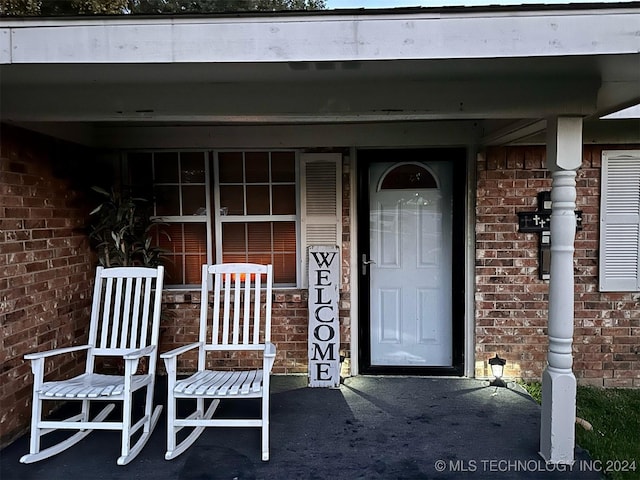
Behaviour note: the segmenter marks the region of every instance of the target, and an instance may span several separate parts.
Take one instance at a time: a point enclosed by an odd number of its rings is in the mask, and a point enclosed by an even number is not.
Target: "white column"
[[[576,225],[575,210],[576,189],[575,177],[582,160],[582,119],[578,117],[560,117],[548,120],[547,133],[547,166],[552,172],[551,258],[548,311],[548,332],[549,338],[548,365],[543,373],[542,384],[542,404],[540,453],[546,462],[557,464],[572,464],[574,460],[576,401],[576,380],[572,370],[572,346],[574,326],[574,282],[573,257]]]

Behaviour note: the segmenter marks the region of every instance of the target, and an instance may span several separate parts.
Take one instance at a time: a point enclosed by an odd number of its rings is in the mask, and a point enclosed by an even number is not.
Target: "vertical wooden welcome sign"
[[[309,381],[309,387],[339,387],[340,381],[340,360],[339,356],[340,338],[338,301],[339,297],[339,282],[340,262],[339,249],[334,246],[310,246],[309,251],[309,294],[308,298],[309,318],[308,349]]]

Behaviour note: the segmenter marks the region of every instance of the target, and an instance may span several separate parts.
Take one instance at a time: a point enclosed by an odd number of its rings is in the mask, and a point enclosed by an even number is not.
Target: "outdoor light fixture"
[[[488,362],[491,368],[492,374],[495,378],[490,384],[490,385],[498,387],[505,387],[506,383],[502,379],[503,374],[504,370],[504,365],[506,364],[506,360],[499,357],[496,352],[495,357],[489,359]]]

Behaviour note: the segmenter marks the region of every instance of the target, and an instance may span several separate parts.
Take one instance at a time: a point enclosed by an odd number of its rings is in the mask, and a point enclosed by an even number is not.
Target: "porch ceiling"
[[[633,18],[640,21],[640,8],[545,12],[458,11],[449,15],[428,13],[388,15],[332,15],[253,18],[148,19],[145,23],[139,19],[19,21],[0,29],[0,117],[5,121],[26,125],[53,125],[60,122],[87,130],[129,125],[207,125],[322,124],[451,120],[482,122],[487,141],[534,134],[545,126],[540,120],[553,115],[579,115],[592,119],[640,101],[640,38],[635,34]],[[210,38],[224,32],[228,36],[214,44]]]

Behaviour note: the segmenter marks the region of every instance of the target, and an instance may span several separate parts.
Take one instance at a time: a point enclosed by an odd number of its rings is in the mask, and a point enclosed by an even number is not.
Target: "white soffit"
[[[601,117],[601,119],[605,120],[636,119],[640,119],[640,104],[639,104],[623,109]]]
[[[206,62],[282,62],[468,58],[525,57],[638,53],[640,49],[640,37],[637,33],[640,22],[640,8],[607,8],[585,9],[482,11],[460,9],[449,11],[366,15],[342,14],[228,17],[101,18],[3,20],[0,30],[0,63],[161,63]]]

